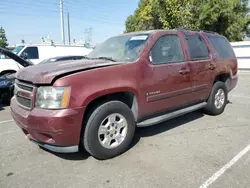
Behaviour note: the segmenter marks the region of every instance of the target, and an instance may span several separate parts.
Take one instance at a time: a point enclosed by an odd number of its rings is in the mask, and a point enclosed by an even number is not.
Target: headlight
[[[71,88],[69,87],[39,87],[37,91],[36,100],[36,107],[40,108],[51,109],[60,109],[67,108],[69,103],[70,96],[70,92]]]

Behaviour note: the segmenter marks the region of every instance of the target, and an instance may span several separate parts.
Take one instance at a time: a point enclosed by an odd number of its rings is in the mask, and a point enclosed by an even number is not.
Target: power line
[[[45,14],[49,13],[53,13],[57,12],[57,13],[60,11],[56,10],[49,10],[45,9],[35,10],[34,8],[30,7],[25,8],[25,12],[22,10],[11,10],[9,11],[5,10],[1,10],[1,6],[0,8],[0,12],[13,13],[13,14],[16,13],[21,13],[19,14],[23,13],[21,14],[32,13],[34,15],[38,15],[35,13],[47,13]]]
[[[27,17],[27,16],[29,17],[34,16],[33,12],[24,12],[26,13],[18,12],[14,12],[4,11],[0,10],[0,12],[1,14],[12,15]],[[42,14],[40,15],[35,15],[37,18],[37,16],[39,17],[43,17],[45,19],[52,19],[49,17],[45,17],[44,14],[42,16]],[[50,11],[46,13],[54,14],[58,14],[59,12],[60,11],[56,11],[52,12]],[[40,12],[39,13],[44,13],[44,11]]]
[[[23,5],[21,6],[25,8],[25,13],[20,14],[21,17],[23,15],[21,14],[26,14],[28,12],[47,12],[45,13],[53,12],[58,13],[59,11],[55,9],[48,5],[44,6],[35,6],[35,4],[28,4],[23,2],[19,2],[13,3],[15,2],[9,1],[3,1],[0,5],[1,8],[2,3],[4,3],[4,5],[11,4],[15,3],[14,4]],[[103,22],[113,24],[118,24],[120,23],[116,22],[113,20],[106,19],[106,16],[99,16],[97,17],[91,16],[91,19],[87,19],[89,20]],[[81,13],[79,12],[83,10],[82,9],[78,9],[78,7],[73,9],[72,10],[68,9],[68,12],[75,13]],[[72,17],[73,19],[78,20],[84,20],[80,17],[80,19],[78,14],[77,18],[73,16]],[[40,9],[35,11],[34,10],[36,7]],[[12,13],[12,15],[17,15],[17,13]],[[40,0],[39,3],[43,2]],[[52,4],[53,4],[53,2],[49,2]],[[98,12],[100,12],[99,9]],[[91,4],[86,4],[89,5]],[[65,7],[64,8],[65,10]],[[67,8],[66,9],[67,11]]]
[[[5,2],[1,2],[0,6],[2,7],[2,5],[8,6],[12,7],[16,5],[20,5],[26,7],[41,8],[53,8],[49,5],[39,4],[32,4],[28,3],[27,5],[27,3],[17,2],[13,3],[15,2],[9,2],[3,1]]]
[[[105,23],[116,25],[121,23],[111,21],[109,20],[99,18],[93,17],[88,19],[90,21],[94,21],[92,20],[97,21],[99,22],[97,23],[105,24],[107,24]],[[80,21],[86,21],[84,19],[77,17],[78,18],[74,17],[71,16],[72,19]]]
[[[14,1],[8,0],[9,1],[4,1],[0,3],[3,4],[7,4],[5,3],[10,4],[22,4],[33,5],[37,4],[37,3],[41,5],[41,4],[45,4],[58,5],[59,7],[59,3],[54,3],[50,1],[46,1],[46,2],[39,0],[41,1],[38,0],[30,2],[29,0],[29,2],[25,1],[20,1],[22,2],[18,1]]]
[[[79,9],[77,10],[82,11],[85,9],[83,8],[89,8],[93,9],[94,6],[95,8],[98,6],[92,5],[94,4],[79,3],[71,4],[65,3],[65,7],[70,10],[72,9],[75,10]],[[106,10],[102,8],[101,9],[98,7],[98,12],[107,13],[107,10]]]
[[[10,0],[1,2],[0,7],[0,14],[11,15],[25,17],[31,17],[33,16],[45,19],[52,19],[47,15],[59,15],[58,13],[60,12],[61,18],[61,24],[62,40],[65,44],[64,21],[64,14],[63,9],[68,10],[71,14],[71,19],[78,21],[86,21],[83,16],[82,12],[84,11],[84,7],[88,7],[91,8],[96,7],[94,4],[84,3],[77,0],[56,0],[52,1],[40,0],[33,1],[31,4],[26,1],[16,2]],[[121,23],[111,20],[107,19],[108,15],[110,18],[110,16],[105,9],[100,9],[100,11],[98,6],[98,15],[90,16],[88,14],[88,21],[101,23],[102,24],[111,24],[116,25]],[[86,37],[85,41],[92,42],[92,27],[82,32]],[[9,11],[9,7],[14,7],[12,6],[17,6],[20,8],[13,12]],[[6,7],[5,10],[1,7]],[[100,15],[100,12],[105,13]],[[59,1],[61,1],[61,7],[59,2]],[[46,12],[46,14],[41,14]],[[33,36],[38,36],[37,34]],[[58,9],[60,7],[60,11]],[[70,35],[69,38],[70,41]]]

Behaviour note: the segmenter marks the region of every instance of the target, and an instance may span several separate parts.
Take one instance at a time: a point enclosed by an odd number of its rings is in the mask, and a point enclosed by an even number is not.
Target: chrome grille
[[[19,96],[16,96],[16,99],[19,104],[30,109],[32,108],[32,100],[31,99],[27,99]]]
[[[30,84],[24,83],[18,80],[15,81],[14,92],[15,96],[17,101],[19,105],[25,108],[31,109],[33,105],[33,98],[35,86],[34,86]]]
[[[35,89],[31,86],[24,85],[20,84],[17,84],[18,87],[24,90],[26,90],[32,92],[33,92],[33,89]]]

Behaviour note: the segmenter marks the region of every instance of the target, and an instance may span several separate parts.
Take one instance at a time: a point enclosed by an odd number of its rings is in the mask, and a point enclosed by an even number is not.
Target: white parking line
[[[207,188],[220,177],[220,176],[224,174],[224,172],[230,168],[240,159],[250,150],[250,144],[241,151],[230,161],[219,170],[205,182],[199,187],[202,188]]]
[[[15,121],[13,120],[7,120],[3,121],[0,121],[0,124],[11,122]]]
[[[9,131],[1,133],[0,132],[0,136],[6,134],[10,134],[11,133],[21,131],[18,129],[10,131]]]

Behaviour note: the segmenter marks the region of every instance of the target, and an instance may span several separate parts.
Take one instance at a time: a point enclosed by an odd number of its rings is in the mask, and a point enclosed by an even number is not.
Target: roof
[[[121,34],[122,35],[126,35],[141,34],[150,34],[162,31],[171,31],[171,30],[157,29],[155,30],[145,30],[132,32]]]
[[[178,28],[174,29],[163,29],[147,30],[139,31],[126,33],[124,34],[120,34],[122,35],[126,35],[141,34],[153,34],[157,32],[161,32],[174,31],[179,32],[177,31],[196,32],[202,32],[210,34],[217,34],[216,32],[203,30],[194,30],[182,28]]]

